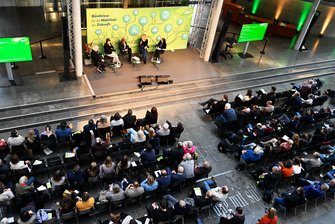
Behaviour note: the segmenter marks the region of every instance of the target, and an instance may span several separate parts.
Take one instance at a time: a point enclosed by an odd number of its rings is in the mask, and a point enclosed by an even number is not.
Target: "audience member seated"
[[[106,141],[107,138],[110,133],[110,125],[106,116],[107,115],[101,115],[100,119],[97,121],[96,126],[96,132],[95,136],[98,137],[99,137],[103,140]]]
[[[170,220],[173,218],[173,214],[172,213],[168,207],[167,203],[168,202],[164,199],[163,198],[159,204],[155,202],[149,207],[147,209],[148,213],[148,217],[149,217],[153,219],[153,223],[156,224]]]
[[[331,180],[335,179],[335,167],[333,164],[332,169],[333,170],[329,170],[331,171],[327,172],[325,176],[321,174],[320,175],[321,178],[325,178],[326,177],[330,179]]]
[[[251,144],[245,145],[244,144],[242,152],[241,156],[241,160],[242,159],[237,166],[237,169],[240,170],[245,164],[246,163],[251,163],[257,161],[261,159],[264,153],[264,152],[263,148],[258,145],[254,143],[249,143]]]
[[[120,46],[119,47],[122,54],[128,54],[128,61],[131,62],[132,53],[132,49],[129,46],[126,41],[126,38],[124,37],[122,37],[120,42]]]
[[[74,188],[81,188],[83,183],[84,182],[86,178],[86,173],[81,170],[79,165],[75,165],[73,169],[67,173],[67,178],[71,187]]]
[[[134,181],[134,182],[129,184],[126,188],[125,191],[125,195],[130,198],[134,198],[138,197],[143,194],[145,190],[144,189],[139,183],[138,181]]]
[[[183,142],[183,145],[184,155],[188,153],[191,154],[192,157],[194,157],[196,153],[196,146],[194,146],[192,141],[187,141]]]
[[[316,181],[304,180],[305,183],[303,187],[305,192],[305,196],[307,200],[311,200],[319,198],[324,198],[326,193],[329,189],[329,185],[327,183],[323,183]]]
[[[17,222],[19,224],[33,224],[37,221],[36,220],[37,217],[35,212],[31,210],[25,210],[23,211],[22,211],[19,218]]]
[[[91,59],[98,72],[102,73],[102,71],[106,71],[106,64],[102,56],[99,52],[99,48],[96,44],[95,47],[94,45],[91,51]]]
[[[278,166],[273,166],[271,170],[271,172],[269,172],[264,168],[263,167],[259,168],[254,172],[252,174],[255,178],[257,182],[257,186],[266,190],[270,190],[274,188],[275,184],[282,179],[282,175],[280,171]]]
[[[139,130],[136,132],[133,128],[129,128],[131,129],[128,129],[128,134],[130,137],[130,141],[135,144],[137,143],[141,143],[146,141],[146,136],[143,130]]]
[[[63,185],[65,183],[66,179],[64,175],[61,170],[57,170],[53,173],[55,174],[50,178],[50,182],[53,190],[55,189],[55,186]]]
[[[106,198],[110,201],[117,201],[121,200],[125,198],[124,190],[120,188],[121,187],[117,184],[111,184],[107,193]]]
[[[171,182],[171,178],[172,174],[171,170],[168,166],[166,169],[162,169],[160,174],[159,177],[158,176],[156,180],[158,183],[160,188],[161,187],[166,186],[164,187],[170,186]]]
[[[129,109],[126,115],[122,118],[124,122],[124,126],[123,127],[124,129],[135,128],[136,116],[137,115],[133,115],[133,111],[130,109]]]
[[[200,105],[204,106],[205,109],[209,109],[209,112],[206,114],[215,114],[213,115],[223,112],[225,108],[225,104],[228,103],[228,96],[228,95],[226,94],[222,95],[222,100],[218,100],[211,98],[205,102],[199,103]]]
[[[222,121],[224,123],[229,123],[237,120],[237,115],[235,109],[231,108],[231,104],[230,103],[226,103],[225,106],[225,108],[222,114],[218,117],[219,121]]]
[[[322,162],[322,163],[327,164],[335,165],[335,151],[333,146],[329,145],[324,145],[326,146],[322,146],[321,145],[320,150],[325,151],[326,151],[326,154],[320,154],[320,158]]]
[[[92,154],[96,157],[100,157],[106,154],[105,153],[105,152],[108,147],[109,143],[108,145],[107,141],[101,141],[103,140],[99,137],[98,136],[95,140],[95,142],[92,146],[91,148]]]
[[[20,135],[19,134],[17,130],[13,130],[11,133],[11,135],[8,139],[7,142],[10,147],[13,146],[19,146],[24,144],[25,140],[26,139],[22,136]]]
[[[10,204],[8,202],[15,197],[10,187],[9,189],[4,183],[0,181],[0,202],[6,202],[6,204]]]
[[[155,131],[151,126],[148,130],[148,143],[152,146],[155,151],[155,152],[157,156],[160,152],[160,140],[158,136],[157,136]]]
[[[41,139],[42,147],[44,148],[48,148],[54,151],[56,149],[57,143],[56,137],[51,130],[51,126],[50,125],[46,125],[45,129],[41,134]]]
[[[121,66],[121,63],[117,54],[115,50],[113,45],[112,44],[110,39],[108,38],[107,38],[105,43],[104,46],[104,52],[106,56],[112,58],[113,60],[113,64],[114,64],[119,67]]]
[[[179,215],[184,215],[188,213],[190,211],[191,207],[189,204],[187,204],[185,200],[180,200],[179,202],[176,198],[169,194],[165,195],[162,197],[167,201],[168,207],[172,212],[172,216]],[[189,197],[188,199],[190,199]]]
[[[124,122],[120,114],[117,111],[117,114],[116,112],[112,118],[111,116],[111,121],[110,121],[112,136],[120,135],[122,129],[124,124]]]
[[[180,165],[181,166],[183,167],[186,175],[187,180],[188,179],[193,178],[195,177],[194,170],[194,160],[192,159],[192,155],[188,153],[184,155],[184,161],[181,162]]]
[[[285,163],[279,162],[278,164],[280,168],[281,174],[282,172],[283,177],[286,177],[287,178],[292,176],[293,174],[293,161],[290,159],[289,159],[284,162]]]
[[[322,163],[321,159],[320,158],[320,154],[318,152],[314,152],[312,156],[312,158],[301,158],[301,161],[306,172],[310,171],[312,168],[316,168],[321,167]]]
[[[169,125],[166,123],[164,123],[163,126],[159,125],[158,126],[158,130],[156,132],[157,135],[160,136],[168,136],[170,133]]]
[[[143,34],[140,40],[139,45],[139,52],[142,58],[143,58],[144,64],[146,64],[147,56],[147,49],[149,48],[147,36],[146,34]]]
[[[292,208],[296,206],[300,205],[306,202],[305,196],[305,192],[303,187],[299,187],[291,191],[287,192],[283,192],[280,197],[276,197],[274,200],[274,205],[282,205],[287,208]]]
[[[34,129],[33,131],[32,129],[28,131],[28,134],[26,138],[25,139],[25,147],[26,145],[28,159],[33,159],[33,155],[39,155],[41,152],[41,143],[38,135],[36,135]]]
[[[94,161],[92,162],[91,162],[90,166],[86,169],[86,173],[87,181],[90,182],[96,182],[96,181],[99,176],[99,168],[96,162]]]
[[[75,201],[72,199],[71,194],[69,191],[65,191],[63,194],[63,196],[61,200],[59,205],[60,207],[59,212],[60,210],[60,214],[63,214],[68,213],[73,211],[75,207]]]
[[[176,142],[176,138],[179,139],[181,135],[184,130],[183,122],[179,122],[178,121],[177,126],[174,126],[168,121],[165,122],[169,125],[170,132],[169,137],[169,143],[172,144]]]
[[[154,178],[152,175],[148,175],[146,179],[141,182],[141,186],[143,187],[146,192],[148,192],[156,190],[158,187],[158,183]]]
[[[93,119],[89,119],[88,124],[84,125],[83,130],[84,138],[87,146],[90,147],[93,143],[94,138],[94,134],[96,131],[96,126]]]
[[[206,161],[202,164],[199,164],[195,165],[194,171],[196,179],[204,178],[208,177],[209,173],[212,171],[212,167],[210,163],[208,162],[210,161]]]
[[[104,162],[99,168],[99,172],[100,178],[104,179],[108,179],[112,178],[115,173],[115,169],[116,165],[115,164],[112,160],[111,156],[107,156],[104,161]]]
[[[236,207],[236,209],[234,213],[231,209],[230,211],[231,213],[226,217],[224,216],[220,218],[220,223],[218,224],[244,224],[245,220],[245,217],[243,213],[243,208],[239,207]]]
[[[119,162],[116,167],[116,174],[121,175],[130,168],[131,164],[127,155],[123,155],[123,156]]]
[[[145,124],[148,125],[157,124],[158,116],[158,112],[156,107],[153,107],[152,106],[151,111],[149,111],[147,110],[144,120]]]
[[[271,102],[270,100],[266,102],[266,106],[257,106],[257,110],[261,113],[269,113],[274,111],[274,106],[272,104],[272,100]]]
[[[163,54],[166,49],[167,45],[166,43],[166,39],[164,38],[162,38],[158,43],[156,46],[156,49],[153,57],[157,59],[160,59],[160,55]]]
[[[16,185],[15,189],[16,197],[20,199],[23,195],[32,195],[35,188],[35,187],[37,188],[39,186],[34,186],[34,183],[37,183],[35,179],[36,178],[32,176],[28,178],[27,176],[23,176],[21,177],[20,177],[19,181]]]
[[[215,201],[224,201],[228,198],[228,194],[229,190],[227,186],[223,186],[221,187],[217,186],[217,184],[212,180],[208,180],[210,179],[203,181],[203,186],[206,192],[209,191],[213,192],[212,193],[212,200]]]
[[[78,197],[78,201],[76,202],[75,207],[80,211],[84,211],[90,209],[94,206],[95,201],[94,197],[90,197],[89,193],[87,192],[83,192],[81,197]]]
[[[140,155],[141,159],[141,163],[144,165],[151,164],[155,162],[156,162],[156,156],[155,151],[152,146],[148,143],[147,143],[145,148],[141,151]]]
[[[11,156],[10,161],[10,169],[15,170],[19,170],[24,169],[29,167],[31,163],[29,160],[23,161],[19,159],[18,155],[15,154]]]
[[[55,132],[56,136],[59,141],[60,138],[67,137],[69,139],[71,138],[72,134],[72,129],[68,126],[66,121],[62,121],[58,127],[57,128]]]
[[[5,184],[5,185],[9,187],[14,191],[14,187],[13,185],[12,178],[9,166],[7,161],[0,159],[0,181]]]
[[[276,213],[276,209],[272,207],[270,208],[268,208],[264,216],[259,219],[257,223],[258,224],[277,224],[278,220],[278,217]]]
[[[177,146],[173,148],[165,149],[163,151],[163,155],[169,159],[170,161],[174,161],[178,164],[183,160],[184,152],[183,148],[183,144],[181,142],[177,142],[179,143],[175,145]]]
[[[206,195],[197,196],[194,194],[194,190],[193,192],[190,196],[194,199],[195,205],[197,208],[201,208],[205,206],[209,205],[213,203],[212,196],[213,198],[213,194],[212,191],[208,191],[204,194]]]
[[[177,171],[177,172],[173,170],[172,172],[171,179],[171,185],[177,186],[177,185],[182,183],[186,181],[186,173],[184,172],[184,168],[182,166],[178,166]]]

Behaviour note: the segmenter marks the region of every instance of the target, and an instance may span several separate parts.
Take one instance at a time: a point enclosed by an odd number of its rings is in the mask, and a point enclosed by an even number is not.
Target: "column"
[[[220,16],[223,3],[224,0],[219,0],[217,1],[212,1],[212,4],[216,4],[213,9],[212,13],[212,17],[210,23],[210,29],[208,30],[208,34],[206,48],[204,54],[204,61],[209,61],[210,56],[213,45],[217,27]]]
[[[73,28],[74,40],[75,60],[75,69],[76,75],[77,77],[81,77],[83,72],[82,50],[82,45],[81,26],[81,14],[80,7],[81,1],[77,0],[72,0],[72,7],[73,13],[72,11],[73,21]]]
[[[299,50],[300,50],[302,44],[308,31],[310,25],[314,15],[321,1],[322,0],[314,0],[312,7],[309,13],[308,17],[305,22],[303,28],[300,33],[297,41],[295,45],[294,49],[298,51]]]
[[[128,8],[129,0],[123,0],[123,8]]]

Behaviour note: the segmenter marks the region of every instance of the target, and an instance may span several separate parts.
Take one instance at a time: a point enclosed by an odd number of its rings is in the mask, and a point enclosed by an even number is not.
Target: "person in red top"
[[[284,164],[281,162],[278,163],[278,164],[281,168],[281,174],[282,172],[283,177],[290,177],[292,176],[294,171],[293,170],[293,161],[290,159],[289,159],[285,161]]]
[[[276,214],[276,209],[275,209],[271,207],[271,208],[268,209],[266,213],[262,218],[258,220],[257,224],[277,224],[278,220],[278,216]]]

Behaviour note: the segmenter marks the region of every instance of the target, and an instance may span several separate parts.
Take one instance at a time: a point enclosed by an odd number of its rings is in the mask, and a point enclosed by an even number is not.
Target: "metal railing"
[[[40,47],[40,53],[41,51],[40,59],[45,59],[46,57],[44,54],[42,42],[45,41],[57,38],[62,36],[60,33],[59,35],[43,39],[33,42],[31,42],[31,46],[32,45],[39,43]]]

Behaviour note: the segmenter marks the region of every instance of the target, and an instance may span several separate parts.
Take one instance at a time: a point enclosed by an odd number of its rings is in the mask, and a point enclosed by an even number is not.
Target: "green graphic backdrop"
[[[151,8],[129,9],[107,8],[103,9],[87,9],[87,43],[92,43],[100,46],[100,51],[105,42],[106,38],[110,38],[115,48],[118,48],[120,39],[126,36],[127,43],[133,50],[133,52],[138,52],[138,44],[142,34],[146,34],[147,35],[151,52],[155,50],[155,46],[161,38],[166,38],[167,44],[167,49],[184,49],[187,47],[187,43],[190,31],[190,27],[193,13],[193,7],[189,6],[185,7]]]

